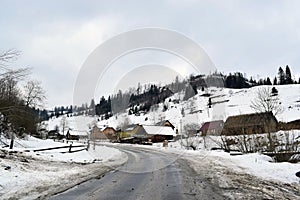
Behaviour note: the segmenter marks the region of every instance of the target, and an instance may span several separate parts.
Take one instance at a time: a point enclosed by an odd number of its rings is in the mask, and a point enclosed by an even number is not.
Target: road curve
[[[99,199],[109,199],[113,200],[120,199],[150,199],[154,200],[159,199],[173,200],[178,199],[195,199],[200,195],[195,193],[200,191],[205,193],[201,194],[202,199],[223,199],[223,197],[209,189],[205,192],[200,188],[192,188],[198,186],[186,180],[194,174],[187,164],[176,155],[152,150],[124,145],[125,146],[115,146],[119,149],[127,154],[128,158],[126,163],[120,167],[108,173],[103,177],[99,179],[92,179],[64,192],[51,197],[52,200]]]

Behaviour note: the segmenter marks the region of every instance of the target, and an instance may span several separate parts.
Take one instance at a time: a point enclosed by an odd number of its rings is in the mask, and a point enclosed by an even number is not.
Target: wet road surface
[[[179,156],[168,153],[164,153],[152,150],[127,146],[119,147],[118,148],[127,154],[128,160],[124,165],[106,174],[101,178],[97,179],[93,179],[52,197],[50,199],[54,200],[61,199],[67,200],[82,199],[154,199],[197,199],[194,191],[191,185],[191,181],[187,181],[187,176],[193,177],[193,172],[185,162],[179,159]],[[219,199],[223,199],[220,195],[216,194],[211,190],[207,190],[207,194],[202,194],[203,199],[211,199],[215,196]]]

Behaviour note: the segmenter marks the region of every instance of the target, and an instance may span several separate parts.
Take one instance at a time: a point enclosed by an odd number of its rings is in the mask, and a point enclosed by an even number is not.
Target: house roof
[[[293,121],[287,122],[287,124],[300,125],[300,119],[298,119]]]
[[[164,120],[162,121],[157,123],[156,125],[161,126],[165,126],[165,122],[166,124],[167,122],[171,124],[170,125],[174,130],[175,126],[168,120]]]
[[[205,122],[200,129],[200,131],[202,131],[210,129],[221,129],[223,127],[224,123],[224,121],[222,120],[217,120],[215,121]]]
[[[159,126],[143,125],[143,127],[145,130],[147,134],[154,135],[171,135],[176,136],[176,134],[173,129],[169,126]]]
[[[103,130],[103,131],[107,129],[112,129],[113,131],[117,131],[112,127],[105,127]]]
[[[274,120],[277,124],[277,120],[275,117],[272,113],[273,112],[266,112],[264,113],[255,113],[242,115],[232,116],[228,117],[224,125],[224,127],[235,127],[248,126],[252,126],[263,125],[267,122],[264,120],[272,121],[270,120]]]
[[[123,131],[128,132],[133,131],[134,128],[138,126],[138,124],[134,124],[130,125]]]
[[[73,130],[71,130],[70,128],[69,133],[72,135],[86,136],[89,134],[85,131]]]

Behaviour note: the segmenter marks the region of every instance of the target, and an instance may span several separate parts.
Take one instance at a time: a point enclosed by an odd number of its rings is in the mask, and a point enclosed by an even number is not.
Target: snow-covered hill
[[[96,123],[107,126],[117,127],[128,120],[130,124],[139,124],[152,125],[164,120],[169,120],[179,131],[187,124],[196,123],[200,127],[202,123],[213,120],[225,120],[230,116],[242,114],[246,114],[255,112],[250,106],[252,101],[256,98],[259,89],[268,87],[272,88],[274,86],[258,86],[247,89],[212,88],[209,88],[204,91],[199,90],[197,95],[185,101],[183,101],[184,92],[177,93],[168,98],[164,102],[152,107],[149,113],[137,115],[128,115],[128,111],[116,114],[107,120],[100,120],[96,117],[86,116],[66,117],[69,127],[75,130],[88,131],[91,126]],[[274,87],[278,90],[278,97],[284,111],[276,116],[279,121],[286,122],[298,119],[300,118],[300,85],[278,85]],[[53,129],[56,125],[61,126],[61,117],[48,120],[48,130]],[[212,104],[211,108],[208,108],[208,99],[211,98]],[[208,98],[207,94],[211,94]],[[168,108],[164,111],[164,107]]]
[[[163,120],[168,120],[172,122],[176,128],[184,127],[185,124],[196,123],[200,125],[206,121],[217,120],[221,119],[225,121],[227,117],[235,115],[251,113],[255,112],[250,106],[252,101],[256,98],[258,90],[265,87],[269,87],[271,88],[274,86],[259,86],[248,89],[239,89],[217,88],[209,88],[205,91],[199,91],[198,94],[186,101],[182,101],[184,93],[177,93],[166,99],[164,103],[160,103],[157,107],[153,109],[147,114],[140,114],[139,116],[133,115],[128,115],[127,112],[116,115],[107,120],[100,121],[99,124],[112,126],[116,127],[128,117],[130,122],[134,124],[155,124]],[[280,121],[286,122],[298,119],[300,118],[300,85],[282,85],[278,86],[275,86],[278,91],[278,97],[284,111],[276,116],[279,122]],[[213,104],[211,108],[208,108],[209,97],[204,94],[209,94]],[[169,108],[164,112],[163,110],[165,105]],[[179,103],[175,102],[179,99]],[[180,123],[182,119],[182,124]]]

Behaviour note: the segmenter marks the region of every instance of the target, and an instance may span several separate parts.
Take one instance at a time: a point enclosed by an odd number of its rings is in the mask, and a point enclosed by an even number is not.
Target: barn
[[[225,123],[222,131],[222,135],[234,135],[253,134],[259,134],[271,132],[277,132],[278,122],[276,118],[272,113],[273,112],[265,112],[263,113],[256,113],[248,114],[233,116],[228,117]]]

